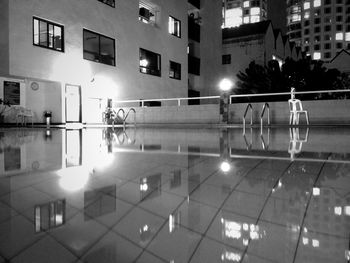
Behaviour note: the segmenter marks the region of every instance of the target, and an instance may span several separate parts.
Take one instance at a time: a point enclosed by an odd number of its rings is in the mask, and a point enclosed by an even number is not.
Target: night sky
[[[273,27],[276,29],[278,28],[281,29],[284,34],[286,33],[286,0],[268,0],[268,19],[272,20]]]

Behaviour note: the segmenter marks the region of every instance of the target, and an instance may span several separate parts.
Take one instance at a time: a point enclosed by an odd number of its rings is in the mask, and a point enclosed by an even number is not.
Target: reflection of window
[[[59,51],[64,51],[64,36],[63,38],[64,33],[63,26],[37,18],[33,18],[33,44],[37,46],[43,47]]]
[[[85,220],[96,218],[116,211],[116,185],[111,185],[113,186],[109,186],[89,191],[84,192],[84,216]]]
[[[153,3],[146,1],[140,1],[139,4],[139,21],[142,21],[143,23],[150,24],[155,24],[156,22],[156,7]]]
[[[64,200],[59,200],[41,205],[35,206],[34,210],[35,214],[35,232],[40,232],[44,231],[63,225],[65,222],[65,200],[63,199]]]
[[[180,38],[181,36],[181,21],[173,17],[169,16],[169,33]]]
[[[84,55],[84,59],[93,61],[109,65],[115,66],[115,40],[111,38],[98,34],[88,30],[84,29],[83,32],[83,43]]]
[[[222,63],[223,65],[227,64],[231,64],[231,55],[229,54],[224,54],[226,55],[222,55]]]
[[[161,76],[161,55],[144,49],[140,48],[140,55],[139,53],[140,59],[140,72],[146,74],[148,74],[156,76]]]
[[[108,5],[112,7],[115,7],[115,0],[97,0]]]
[[[4,162],[5,168],[4,166],[5,171],[21,170],[21,149],[19,148],[14,148],[8,147],[10,148],[5,148],[4,153]]]
[[[170,62],[169,77],[172,78],[176,79],[181,80],[181,64],[171,61]]]
[[[140,179],[140,200],[143,201],[147,199],[150,199],[160,195],[161,193],[161,173],[159,173],[157,174],[145,177]]]

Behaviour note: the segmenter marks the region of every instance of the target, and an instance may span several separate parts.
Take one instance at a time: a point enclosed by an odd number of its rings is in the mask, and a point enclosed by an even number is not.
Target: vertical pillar
[[[229,103],[229,96],[227,92],[223,92],[220,96],[220,115],[221,123],[227,124],[228,123],[228,119]]]

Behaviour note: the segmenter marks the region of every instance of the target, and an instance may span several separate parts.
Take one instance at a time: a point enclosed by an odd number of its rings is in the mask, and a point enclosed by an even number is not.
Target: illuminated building
[[[287,27],[289,38],[293,42],[314,59],[320,59],[328,62],[334,58],[342,49],[349,50],[350,48],[350,0],[287,0]]]
[[[171,0],[167,1],[151,0],[124,1],[106,0],[75,1],[71,0],[47,1],[43,4],[33,0],[25,2],[5,0],[0,2],[0,25],[2,29],[2,36],[0,42],[0,94],[4,94],[4,89],[12,94],[17,94],[16,100],[12,100],[12,104],[24,106],[34,111],[34,123],[43,123],[43,111],[52,111],[52,123],[76,122],[81,123],[101,123],[102,113],[105,109],[108,101],[112,103],[117,100],[132,99],[150,99],[162,97],[187,97],[187,47],[188,43],[187,32],[187,16],[188,5],[187,0]]]
[[[243,24],[248,24],[263,21],[267,19],[267,5],[266,0],[223,0],[223,27],[226,28],[233,27],[237,27]]]

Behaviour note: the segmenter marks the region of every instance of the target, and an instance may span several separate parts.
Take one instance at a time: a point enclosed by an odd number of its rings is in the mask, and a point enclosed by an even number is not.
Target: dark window
[[[324,38],[324,40],[331,40],[331,39],[330,35],[325,35]]]
[[[331,44],[329,43],[325,43],[324,45],[324,49],[330,49],[331,48]]]
[[[337,22],[341,22],[343,17],[341,16],[336,16],[336,20]]]
[[[337,24],[336,27],[337,32],[338,31],[342,31],[343,27],[342,24]]]
[[[309,46],[306,46],[305,49],[306,52],[310,51],[309,50]]]
[[[175,36],[181,38],[181,21],[171,16],[169,16],[169,32],[170,34]]]
[[[305,29],[304,32],[305,35],[309,34],[309,29]]]
[[[319,24],[320,22],[320,18],[315,18],[314,21],[315,24]]]
[[[320,31],[320,27],[315,27],[314,30],[315,33],[319,33]]]
[[[336,3],[338,4],[342,4],[342,0],[337,0]]]
[[[343,48],[343,44],[341,43],[336,43],[336,48],[338,49],[342,49]]]
[[[304,21],[304,26],[309,26],[310,22],[311,21],[308,20]]]
[[[144,49],[140,48],[139,55],[139,62],[140,72],[146,74],[148,74],[161,77],[161,55]]]
[[[314,40],[315,42],[319,42],[320,40],[320,36],[318,35],[316,36],[314,36]]]
[[[318,51],[319,49],[320,51],[320,45],[318,44],[316,45],[314,45],[314,50]]]
[[[47,48],[63,52],[64,50],[64,30],[63,26],[37,18],[33,18],[33,43],[34,45]]]
[[[98,0],[98,1],[106,4],[112,7],[115,7],[115,0]]]
[[[224,54],[226,55],[222,55],[222,63],[223,65],[227,64],[231,64],[231,55],[229,54]]]
[[[85,29],[83,31],[83,55],[84,59],[93,61],[109,65],[115,66],[115,40],[113,39]]]
[[[327,7],[324,9],[324,13],[327,14],[331,13],[331,7]]]
[[[3,84],[4,86],[4,101],[10,103],[10,105],[20,105],[20,83],[18,82],[6,81],[5,80]]]
[[[330,58],[331,57],[331,53],[330,52],[326,52],[324,55],[325,58]]]
[[[331,30],[331,26],[330,25],[326,25],[324,28],[325,31],[330,31]]]
[[[331,0],[325,0],[325,5],[327,5],[331,3]]]
[[[172,78],[176,79],[181,80],[181,64],[179,63],[175,63],[177,62],[170,61],[169,76],[171,78]]]
[[[339,5],[336,9],[337,14],[338,13],[341,13],[343,10],[344,9],[340,6]]]
[[[198,75],[199,77],[200,73],[200,59],[196,57],[188,55],[188,73],[196,75]]]
[[[141,21],[147,24],[152,24],[153,26],[156,22],[156,11],[155,7],[150,7],[149,5],[145,5],[144,3],[140,1],[139,6],[139,21]]]
[[[197,42],[200,42],[200,26],[196,21],[195,19],[190,16],[188,16],[188,38]]]

